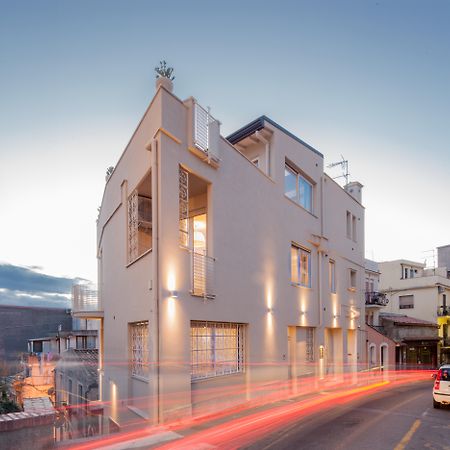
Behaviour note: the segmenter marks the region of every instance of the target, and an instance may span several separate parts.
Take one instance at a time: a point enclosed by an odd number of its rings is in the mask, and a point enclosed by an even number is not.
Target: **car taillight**
[[[440,383],[442,371],[440,369],[437,374],[434,386],[434,389],[437,390],[440,388]]]

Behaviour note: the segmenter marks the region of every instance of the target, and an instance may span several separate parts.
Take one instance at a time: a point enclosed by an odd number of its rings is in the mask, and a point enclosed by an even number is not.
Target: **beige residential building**
[[[107,180],[98,221],[99,306],[97,312],[80,312],[78,316],[100,318],[103,323],[102,356],[100,360],[100,388],[111,423],[120,426],[141,417],[155,423],[221,408],[235,402],[248,400],[275,381],[288,382],[302,376],[353,371],[366,361],[366,339],[364,317],[364,210],[361,204],[361,184],[354,182],[343,189],[325,173],[323,155],[264,115],[225,138],[220,135],[220,123],[192,97],[182,101],[174,95],[169,79],[159,78],[156,93],[124,152]]]
[[[424,320],[439,325],[439,333],[440,339],[438,351],[438,362],[450,361],[450,345],[448,333],[448,326],[450,322],[450,276],[448,254],[448,246],[438,248],[438,261],[446,265],[435,268],[426,268],[425,264],[406,260],[398,260],[379,263],[381,274],[379,287],[381,292],[385,293],[389,302],[385,309],[386,312],[406,315],[418,319]]]

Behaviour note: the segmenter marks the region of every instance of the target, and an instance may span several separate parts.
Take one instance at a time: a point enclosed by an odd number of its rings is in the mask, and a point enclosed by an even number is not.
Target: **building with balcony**
[[[158,78],[156,93],[126,148],[106,182],[97,225],[99,304],[95,309],[103,324],[103,341],[99,384],[106,415],[114,429],[141,418],[152,423],[162,423],[173,418],[199,414],[251,399],[274,382],[295,380],[299,377],[357,370],[358,364],[366,363],[366,338],[364,316],[364,209],[361,203],[361,184],[353,181],[344,189],[325,173],[322,154],[266,116],[259,117],[225,138],[220,133],[220,123],[192,97],[183,101],[173,94],[170,80]],[[76,315],[84,315],[81,307]]]
[[[438,363],[450,362],[450,353],[448,329],[450,322],[449,308],[450,304],[450,275],[449,246],[437,248],[439,268],[427,268],[424,264],[406,260],[398,260],[379,263],[381,273],[380,282],[380,291],[387,295],[389,302],[385,309],[387,313],[405,314],[410,317],[427,321],[439,325]]]
[[[372,370],[383,370],[395,367],[396,359],[396,342],[385,334],[380,319],[380,314],[388,303],[388,300],[385,294],[379,291],[380,275],[380,270],[378,264],[374,261],[366,259],[365,262],[365,320],[367,325],[368,367]]]

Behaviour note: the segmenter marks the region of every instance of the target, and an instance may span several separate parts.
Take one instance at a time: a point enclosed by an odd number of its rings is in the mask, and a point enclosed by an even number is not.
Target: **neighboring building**
[[[65,414],[65,420],[59,424],[56,430],[57,434],[57,440],[72,439],[99,434],[101,429],[101,407],[99,413],[96,401],[99,399],[98,384],[98,349],[79,349],[72,348],[62,353],[61,358],[57,363],[55,373],[56,397],[56,406]]]
[[[33,307],[12,306],[0,305],[0,361],[6,362],[7,374],[17,374],[21,369],[20,361],[21,355],[27,352],[27,340],[37,336],[45,336],[56,333],[59,327],[63,330],[70,330],[72,327],[72,318],[69,309]]]
[[[447,265],[434,268],[426,268],[425,264],[404,260],[391,261],[378,263],[381,271],[380,286],[380,291],[386,294],[389,302],[385,309],[388,312],[396,314],[406,314],[411,317],[428,321],[439,325],[439,334],[440,338],[438,354],[438,363],[450,362],[450,343],[448,329],[450,322],[450,272]],[[448,257],[449,246],[438,248],[438,263],[449,264]]]
[[[299,376],[357,370],[358,364],[366,365],[366,336],[364,320],[364,209],[361,203],[361,184],[354,182],[342,188],[325,173],[323,155],[264,115],[224,139],[219,133],[219,123],[192,98],[183,101],[173,95],[168,79],[159,79],[157,92],[106,184],[98,220],[99,304],[74,307],[76,317],[96,318],[105,323],[100,341],[104,351],[100,361],[100,390],[112,425],[117,427],[141,417],[153,423],[197,413],[204,406],[219,409],[233,402],[251,400],[257,387],[274,381],[295,379]],[[229,393],[224,403],[223,388]],[[223,399],[215,400],[220,391]]]
[[[387,296],[379,291],[380,271],[377,262],[366,259],[365,262],[365,319],[367,326],[368,365],[370,369],[391,369],[395,368],[395,360],[396,342],[391,339],[382,333],[383,328],[380,322],[380,314],[388,303]]]
[[[397,344],[395,359],[398,368],[416,368],[420,367],[425,368],[435,368],[438,363],[438,347],[439,337],[438,332],[439,326],[434,323],[400,314],[395,314],[381,313],[379,318],[381,327],[379,329]]]

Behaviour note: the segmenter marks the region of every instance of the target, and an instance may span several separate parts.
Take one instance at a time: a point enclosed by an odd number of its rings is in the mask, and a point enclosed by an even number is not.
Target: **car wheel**
[[[433,399],[433,406],[435,409],[439,409],[440,407],[440,403]]]

